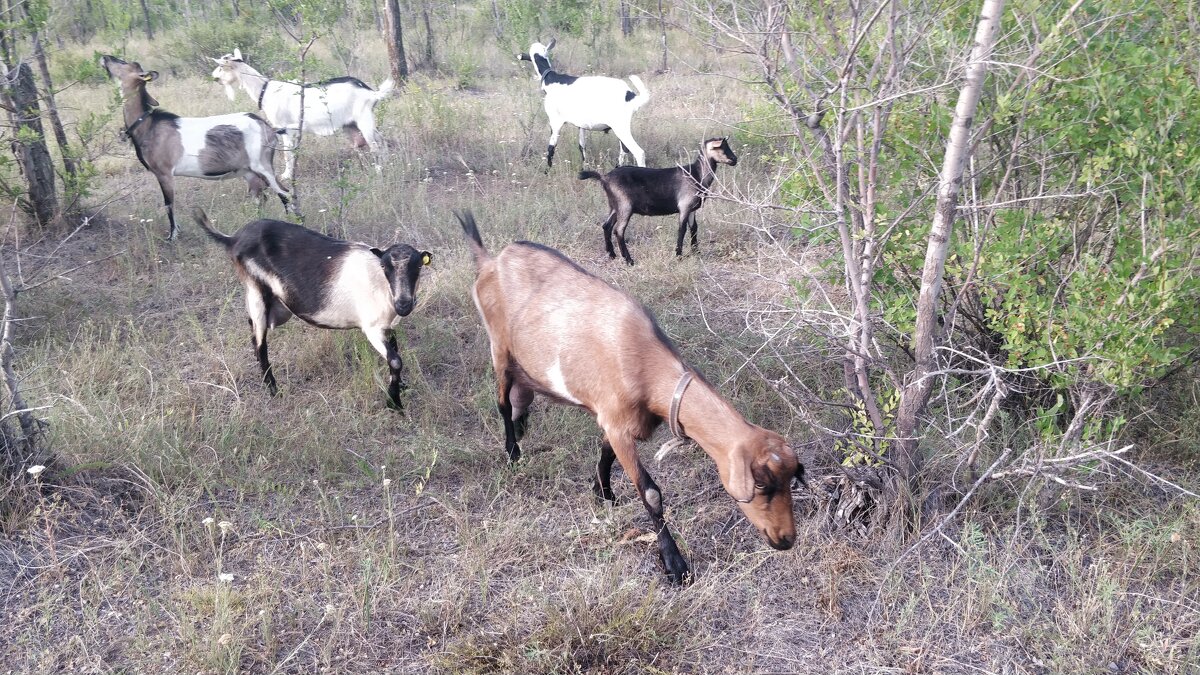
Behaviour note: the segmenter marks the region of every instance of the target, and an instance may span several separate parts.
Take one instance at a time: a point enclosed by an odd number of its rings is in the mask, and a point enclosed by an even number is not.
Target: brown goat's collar
[[[270,82],[270,78],[266,78],[262,84],[262,87],[258,96],[257,102],[257,106],[260,111],[263,109],[263,100],[268,86]]]
[[[679,409],[683,396],[688,386],[693,378],[693,373],[689,370],[685,370],[680,379],[675,390],[670,404],[668,420],[669,427],[673,436],[681,440],[687,438],[680,427],[678,419]]]

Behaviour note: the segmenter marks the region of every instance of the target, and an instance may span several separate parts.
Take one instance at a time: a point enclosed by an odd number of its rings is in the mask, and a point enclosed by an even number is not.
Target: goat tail
[[[579,172],[578,178],[581,180],[593,179],[602,180],[602,175],[595,171],[588,170],[584,170]]]
[[[196,208],[193,214],[195,220],[208,236],[218,243],[224,246],[228,249],[233,245],[234,239],[213,229],[205,211],[201,208]]]
[[[455,210],[454,214],[459,221],[471,247],[477,269],[484,262],[492,258],[484,247],[473,214],[470,210]]]
[[[637,90],[637,94],[630,102],[632,109],[637,110],[649,100],[650,96],[649,91],[639,76],[630,74],[629,79]]]
[[[395,83],[390,77],[379,84],[377,91],[374,94],[375,102],[383,99],[390,95],[394,89]]]

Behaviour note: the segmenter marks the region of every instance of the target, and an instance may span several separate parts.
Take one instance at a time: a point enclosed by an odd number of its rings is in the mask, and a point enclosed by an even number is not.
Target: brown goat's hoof
[[[674,585],[681,586],[688,586],[695,580],[692,572],[684,559],[678,554],[669,557],[664,556],[660,558],[669,581]]]

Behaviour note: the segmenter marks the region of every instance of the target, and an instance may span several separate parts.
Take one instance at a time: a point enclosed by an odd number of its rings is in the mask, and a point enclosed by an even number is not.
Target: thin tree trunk
[[[965,163],[968,157],[971,131],[988,65],[995,43],[1005,0],[984,0],[975,36],[975,42],[967,63],[965,81],[960,92],[940,174],[937,202],[922,273],[913,343],[915,365],[903,390],[897,416],[896,460],[903,483],[900,487],[898,507],[909,508],[917,486],[916,482],[922,465],[917,436],[918,418],[924,414],[935,380],[934,338],[938,329],[937,304],[941,291],[945,262],[950,246]]]
[[[659,0],[658,5],[660,25],[660,29],[662,52],[662,58],[660,72],[665,73],[668,69],[668,57],[667,40],[665,22],[665,17],[662,0]]]
[[[154,37],[152,26],[151,17],[147,2],[147,0],[140,0],[141,7],[144,15],[145,25],[145,32],[148,40],[153,41]]]
[[[434,49],[433,44],[434,38],[432,32],[428,3],[422,3],[422,12],[426,36],[424,60],[426,64],[432,64],[434,61]]]
[[[501,39],[503,34],[500,11],[498,5],[497,0],[492,0],[492,10],[494,22],[494,32],[497,40]]]
[[[56,195],[53,165],[46,145],[43,128],[41,123],[37,89],[32,70],[27,63],[22,62],[13,68],[6,70],[4,85],[4,96],[15,132],[11,145],[12,150],[22,168],[28,188],[28,198],[27,211],[43,226],[48,225],[54,221],[58,208]]]
[[[630,15],[629,0],[621,0],[619,7],[619,19],[622,36],[627,38],[632,35],[632,23]]]
[[[73,178],[77,172],[77,164],[71,153],[66,133],[57,108],[52,82],[45,53],[39,31],[33,31],[32,36],[34,54],[43,83],[44,93],[43,100],[45,101],[50,121],[62,158],[65,173]]]
[[[20,391],[19,382],[13,367],[13,359],[15,352],[12,342],[12,334],[16,311],[15,305],[16,295],[2,260],[0,260],[0,290],[4,296],[3,324],[0,330],[0,365],[11,404],[21,427],[25,447],[23,451],[28,454],[31,449],[38,427],[36,420],[30,411]],[[18,465],[26,463],[22,457],[10,458],[10,462]]]
[[[409,73],[404,49],[400,11],[398,0],[385,0],[385,41],[388,51],[392,77],[398,84],[403,84],[406,80]]]

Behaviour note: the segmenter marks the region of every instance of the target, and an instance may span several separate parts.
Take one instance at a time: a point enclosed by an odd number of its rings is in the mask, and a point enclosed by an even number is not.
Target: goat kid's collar
[[[131,124],[126,127],[125,132],[126,136],[130,137],[137,126],[154,113],[157,107],[150,107]]]
[[[692,439],[684,434],[678,419],[680,405],[685,392],[694,377],[692,371],[686,369],[681,376],[674,391],[669,408],[668,425],[673,437],[663,444],[655,456],[655,461],[660,461],[673,450],[682,446]]]
[[[263,110],[263,102],[267,88],[270,82],[270,78],[265,78],[262,84],[258,97],[257,102],[257,106],[260,111]]]

